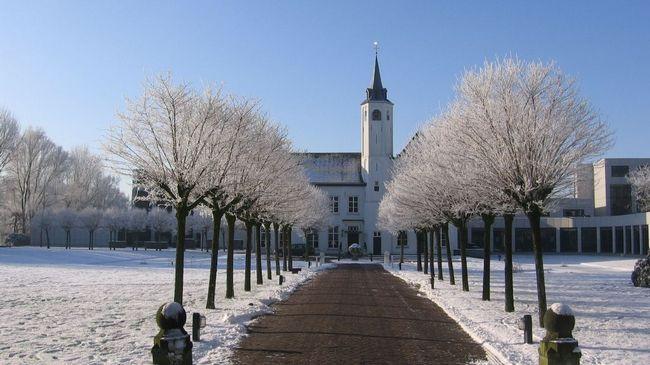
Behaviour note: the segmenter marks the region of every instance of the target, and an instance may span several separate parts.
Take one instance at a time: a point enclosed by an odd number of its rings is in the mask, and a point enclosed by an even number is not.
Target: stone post
[[[170,302],[160,306],[156,314],[156,321],[160,330],[154,338],[154,345],[151,350],[154,364],[165,365],[192,365],[192,349],[193,345],[188,334],[183,327],[186,322],[186,313],[181,304],[174,302]]]
[[[387,251],[385,251],[384,256],[384,264],[389,264],[390,262],[390,253]]]
[[[559,303],[554,303],[546,312],[543,319],[546,332],[546,336],[541,340],[539,350],[539,365],[577,365],[580,363],[581,351],[578,345],[578,341],[573,338],[572,334],[575,324],[575,318],[571,309],[568,305]]]

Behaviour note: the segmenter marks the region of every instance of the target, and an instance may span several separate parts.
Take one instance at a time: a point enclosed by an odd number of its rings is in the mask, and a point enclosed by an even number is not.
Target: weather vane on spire
[[[374,41],[373,43],[373,47],[377,56],[379,49],[379,45],[377,41]]]

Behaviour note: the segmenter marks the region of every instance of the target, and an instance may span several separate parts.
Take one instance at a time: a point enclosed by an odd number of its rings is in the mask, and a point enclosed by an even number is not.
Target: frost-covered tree
[[[12,213],[16,221],[15,227],[22,233],[28,233],[30,220],[38,211],[52,207],[57,203],[56,189],[59,185],[61,177],[66,167],[67,155],[65,151],[50,140],[42,130],[29,128],[18,138],[11,158],[6,167],[6,175],[3,182],[3,186],[5,190],[4,198],[5,204]]]
[[[127,203],[127,198],[119,189],[119,182],[117,178],[109,175],[105,172],[102,159],[98,156],[93,154],[85,147],[77,147],[70,152],[65,170],[62,176],[61,201],[64,207],[80,210],[89,207],[94,207],[100,209],[105,209],[114,207],[125,208]]]
[[[532,229],[535,257],[540,325],[547,306],[542,253],[540,219],[549,206],[550,200],[566,191],[579,164],[604,152],[611,144],[610,132],[588,101],[580,95],[574,80],[562,73],[556,65],[537,62],[529,63],[514,59],[506,59],[493,62],[486,62],[482,68],[468,71],[464,74],[457,88],[458,96],[450,112],[456,126],[454,142],[459,143],[467,158],[475,161],[482,170],[483,182],[493,189],[498,190],[511,199],[528,218]]]
[[[137,236],[146,230],[147,226],[147,222],[148,216],[146,210],[142,209],[131,209],[126,211],[127,227],[127,241],[129,241],[129,232],[131,235],[131,240],[135,240],[134,234],[137,238]],[[134,243],[132,249],[137,251],[137,242],[132,242]]]
[[[176,222],[172,213],[171,213],[166,209],[156,207],[150,210],[147,215],[147,225],[151,231],[153,236],[152,240],[157,242],[160,241],[160,234],[165,233],[171,232]]]
[[[118,241],[120,231],[126,230],[129,225],[129,211],[126,209],[110,208],[105,210],[103,216],[103,221],[102,225],[109,230],[109,241]],[[125,235],[125,241],[126,239],[126,233]]]
[[[83,227],[88,230],[89,239],[88,244],[88,249],[93,251],[94,247],[94,238],[96,230],[100,227],[103,221],[103,211],[99,209],[95,208],[86,208],[79,212],[79,216],[80,222]]]
[[[637,206],[637,210],[645,212],[650,210],[650,166],[643,166],[634,170],[629,174],[628,179],[632,185],[636,196]]]
[[[59,208],[54,213],[57,224],[64,230],[65,236],[65,249],[71,249],[71,230],[75,227],[79,226],[79,221],[78,214],[75,210],[68,208]]]
[[[19,136],[19,126],[16,120],[8,110],[0,108],[0,173],[3,173],[5,167],[8,163],[14,151],[15,146]]]
[[[56,222],[54,212],[50,209],[46,209],[39,212],[33,217],[32,222],[32,227],[39,229],[40,233],[40,246],[42,246],[43,240],[43,232],[45,235],[46,247],[50,250],[50,234],[55,226]]]
[[[200,249],[203,250],[206,242],[207,242],[207,237],[212,227],[213,223],[211,212],[207,209],[200,207],[193,211],[192,215],[188,216],[188,225],[194,233],[199,233],[200,237]],[[207,250],[207,247],[204,248]]]
[[[168,75],[145,82],[141,99],[126,101],[126,110],[118,114],[120,122],[111,128],[105,148],[110,155],[113,166],[123,174],[132,175],[137,171],[137,180],[147,188],[151,199],[166,201],[175,210],[177,223],[177,234],[174,301],[182,304],[183,296],[183,276],[186,221],[188,214],[201,203],[211,189],[207,181],[213,167],[227,152],[222,145],[213,144],[215,134],[219,133],[218,124],[215,120],[220,114],[225,104],[220,92],[208,87],[201,93],[197,92],[188,85],[174,83]]]

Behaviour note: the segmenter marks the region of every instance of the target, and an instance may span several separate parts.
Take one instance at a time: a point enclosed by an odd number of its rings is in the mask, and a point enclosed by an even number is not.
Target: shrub
[[[631,279],[634,286],[639,287],[650,287],[650,254],[644,258],[637,261],[631,276]]]

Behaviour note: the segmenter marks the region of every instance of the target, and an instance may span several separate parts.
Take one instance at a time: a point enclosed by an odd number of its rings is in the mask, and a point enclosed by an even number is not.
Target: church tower
[[[385,248],[379,251],[381,246],[389,243],[386,236],[382,241],[377,222],[378,207],[385,191],[385,183],[388,181],[393,160],[393,103],[387,99],[387,89],[383,87],[380,72],[377,54],[376,54],[371,87],[366,89],[366,98],[361,104],[361,136],[362,140],[361,147],[361,158],[362,176],[365,183],[365,210],[366,214],[365,233],[366,242],[371,243],[367,248],[374,251],[383,253]]]
[[[366,90],[366,99],[361,103],[362,151],[362,167],[365,173],[371,177],[381,170],[381,165],[391,160],[393,153],[393,135],[392,131],[393,121],[393,103],[387,99],[387,89],[383,87],[380,72],[377,56],[376,55],[371,87]],[[366,180],[367,183],[374,182]]]

